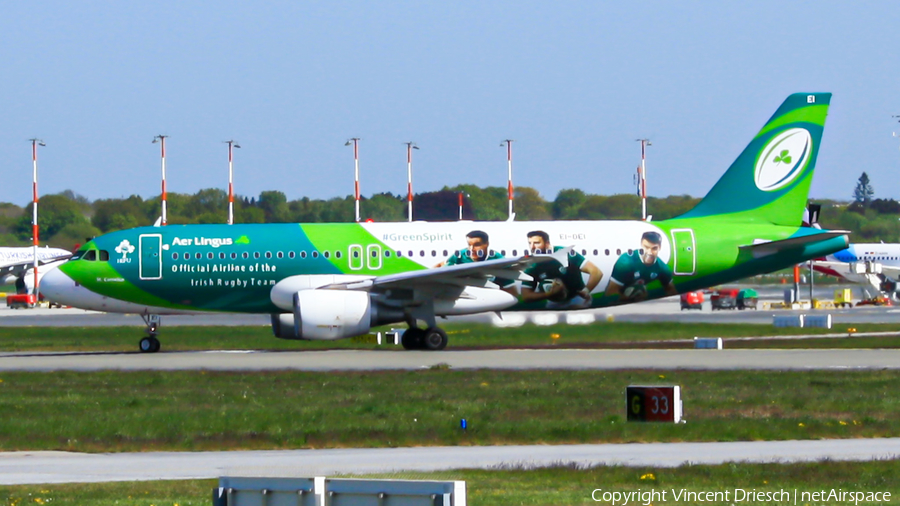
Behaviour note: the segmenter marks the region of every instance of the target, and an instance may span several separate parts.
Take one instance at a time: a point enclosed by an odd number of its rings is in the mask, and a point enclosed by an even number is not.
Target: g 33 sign
[[[631,385],[626,388],[627,412],[627,421],[679,423],[682,419],[682,404],[680,394],[680,386],[651,386]]]

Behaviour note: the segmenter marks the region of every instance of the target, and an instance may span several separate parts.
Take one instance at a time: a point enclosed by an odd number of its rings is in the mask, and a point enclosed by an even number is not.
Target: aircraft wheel
[[[142,338],[139,343],[139,348],[142,353],[154,353],[159,351],[161,347],[161,342],[155,337],[151,336]]]
[[[402,346],[407,350],[411,350],[422,349],[425,335],[425,331],[416,327],[412,327],[403,332],[401,339]]]
[[[432,351],[439,351],[444,349],[448,343],[448,337],[445,331],[438,327],[433,327],[426,330],[424,337],[423,348]]]

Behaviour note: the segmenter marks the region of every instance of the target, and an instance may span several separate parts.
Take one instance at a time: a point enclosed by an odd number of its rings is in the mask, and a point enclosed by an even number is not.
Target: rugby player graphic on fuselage
[[[488,260],[503,259],[503,255],[491,249],[489,243],[489,237],[486,232],[479,230],[475,230],[468,233],[466,236],[468,246],[450,255],[446,260],[435,265],[436,268],[446,266],[457,265]],[[499,286],[502,290],[515,295],[515,280],[500,278],[495,278],[491,280]]]
[[[522,300],[528,303],[547,299],[547,308],[552,309],[589,307],[591,303],[591,292],[599,283],[603,275],[599,268],[575,251],[570,251],[567,257],[567,265],[563,266],[559,261],[555,261],[536,264],[526,269],[524,273],[532,277],[531,281],[522,281]],[[532,231],[527,234],[528,244],[532,254],[551,254],[564,248],[560,246],[554,247],[550,244],[549,235],[543,231]],[[587,282],[582,278],[582,273],[588,274]]]
[[[641,236],[641,249],[623,253],[615,263],[605,294],[609,296],[618,296],[620,302],[636,302],[645,300],[648,294],[647,285],[654,281],[659,280],[662,285],[667,296],[676,295],[677,290],[673,282],[673,275],[669,266],[658,258],[662,240],[661,236],[658,232],[648,231]]]

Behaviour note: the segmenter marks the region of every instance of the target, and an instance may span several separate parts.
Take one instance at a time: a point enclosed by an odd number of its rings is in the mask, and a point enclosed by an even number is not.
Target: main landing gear
[[[157,337],[159,327],[161,323],[160,315],[144,314],[141,316],[146,326],[147,337],[142,338],[139,342],[139,348],[141,353],[154,353],[159,351],[161,347],[161,344]]]
[[[444,349],[448,343],[448,337],[446,332],[437,326],[433,326],[426,329],[422,329],[415,326],[410,326],[410,328],[403,333],[401,339],[401,343],[404,348],[408,350],[418,350],[439,351]]]

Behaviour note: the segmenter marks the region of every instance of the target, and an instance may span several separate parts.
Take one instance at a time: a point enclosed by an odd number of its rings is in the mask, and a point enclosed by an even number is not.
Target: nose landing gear
[[[142,338],[139,342],[139,350],[143,353],[154,353],[159,351],[161,347],[161,344],[157,337],[158,331],[161,324],[161,320],[159,315],[147,314],[142,314],[141,316],[146,326],[147,337]]]

